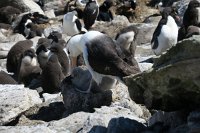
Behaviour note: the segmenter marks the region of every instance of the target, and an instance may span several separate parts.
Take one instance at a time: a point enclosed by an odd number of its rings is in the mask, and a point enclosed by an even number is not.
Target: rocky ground
[[[161,16],[149,17],[159,11],[153,7],[147,6],[150,1],[146,0],[141,0],[137,9],[133,12],[132,17],[128,18],[118,12],[118,5],[114,6],[115,18],[110,22],[104,22],[96,21],[93,30],[103,31],[114,39],[120,29],[130,25],[135,25],[140,30],[136,39],[137,46],[135,58],[138,62],[142,72],[136,75],[132,75],[124,78],[125,83],[120,82],[113,88],[100,93],[90,94],[81,93],[76,90],[75,86],[69,85],[61,84],[61,93],[56,94],[38,93],[41,88],[37,88],[37,90],[32,90],[21,85],[0,85],[0,133],[14,132],[27,133],[39,132],[52,133],[63,132],[68,133],[84,133],[88,132],[93,133],[156,133],[166,133],[170,132],[177,133],[196,133],[200,132],[200,114],[199,110],[200,102],[200,52],[200,36],[194,36],[188,39],[182,41],[162,55],[157,58],[151,50],[150,42],[154,31]],[[33,0],[21,0],[17,5],[15,0],[11,1],[7,1],[0,1],[0,6],[11,4],[26,11],[38,11],[48,16],[51,20],[45,27],[44,33],[48,35],[53,30],[62,31],[62,24],[59,20],[64,16],[55,16],[54,11],[62,10],[64,1],[50,0],[46,0],[45,13],[38,5],[32,4]],[[10,33],[4,34],[0,30],[0,69],[6,72],[6,58],[9,50],[15,43],[21,40],[25,40],[24,36],[20,34],[14,34]],[[182,1],[177,3],[181,15],[189,1]],[[79,70],[85,72],[80,74],[77,78],[88,74],[84,67],[80,67]],[[143,61],[150,58],[154,59],[154,64]],[[36,46],[39,37],[31,39]],[[63,34],[63,38],[66,42],[70,37]]]

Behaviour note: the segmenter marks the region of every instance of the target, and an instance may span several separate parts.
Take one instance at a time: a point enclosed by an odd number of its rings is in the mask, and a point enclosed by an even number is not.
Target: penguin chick
[[[28,86],[34,78],[36,78],[40,75],[41,71],[41,68],[40,68],[38,63],[37,60],[35,52],[33,49],[30,49],[26,50],[23,54],[21,58],[21,62],[19,68],[18,83],[24,83],[25,86]]]
[[[53,45],[50,47],[50,52],[49,56],[50,58],[51,54],[56,54],[58,57],[59,63],[60,63],[63,74],[66,76],[69,74],[70,70],[70,61],[69,57],[63,49],[64,48],[60,45],[55,45],[57,44]]]
[[[62,73],[60,62],[59,64],[58,58],[56,54],[52,54],[49,58],[48,61],[43,70],[42,73],[41,78],[42,76],[42,87],[44,91],[44,92],[51,93],[59,92],[60,90],[60,88],[59,87],[61,82],[64,78],[63,71]]]
[[[25,41],[20,41],[15,44],[9,51],[7,56],[7,60],[6,67],[7,71],[15,74],[16,76],[17,74],[17,69],[20,62],[21,55],[25,52],[23,51],[25,51],[29,49],[33,46],[33,42],[30,40],[23,40]]]

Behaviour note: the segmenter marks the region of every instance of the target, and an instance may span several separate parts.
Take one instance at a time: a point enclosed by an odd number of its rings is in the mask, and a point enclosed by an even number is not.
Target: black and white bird
[[[38,44],[36,48],[36,51],[38,62],[39,63],[41,68],[43,69],[47,62],[49,53],[51,51],[48,49],[51,45],[51,41],[49,39],[45,38],[41,38],[38,40]]]
[[[69,53],[69,55],[71,63],[71,67],[72,69],[77,66],[77,59],[80,54],[82,54],[82,47],[80,43],[81,37],[84,35],[82,34],[78,34],[73,36],[68,40],[66,48],[66,52],[67,50]]]
[[[60,91],[60,88],[59,87],[61,82],[64,78],[64,75],[62,71],[61,66],[59,62],[58,58],[56,54],[52,54],[49,58],[47,62],[42,71],[41,77],[41,81],[42,87],[44,92],[49,93],[55,93]]]
[[[70,61],[68,53],[64,51],[62,46],[57,44],[54,44],[56,45],[52,45],[49,49],[50,49],[49,57],[53,54],[57,55],[59,63],[60,63],[62,71],[65,77],[66,76],[70,74],[71,65],[70,67]]]
[[[183,25],[185,26],[186,30],[188,26],[192,25],[196,26],[200,26],[200,2],[197,0],[191,0],[188,6],[188,7],[185,12],[183,18]]]
[[[83,26],[77,16],[78,15],[76,11],[71,11],[73,12],[68,12],[68,13],[64,15],[63,22],[63,33],[68,34],[66,35],[72,36],[81,32],[87,32],[87,31]]]
[[[33,42],[30,40],[23,40],[25,41],[20,41],[18,42],[13,46],[12,47],[9,51],[7,57],[7,61],[6,65],[7,71],[13,73],[17,76],[18,69],[19,63],[20,65],[20,60],[21,56],[24,52],[25,51],[31,48],[32,46],[33,48]]]
[[[185,39],[183,38],[188,38],[186,37],[187,33],[187,30],[189,26],[195,26],[200,27],[200,2],[197,0],[191,0],[184,14],[183,19],[183,23],[180,29],[179,28],[179,32],[178,39],[179,41]]]
[[[120,48],[120,50],[117,50],[122,52],[122,57],[124,61],[125,61],[130,65],[136,65],[138,64],[135,59],[135,54],[137,43],[136,39],[137,39],[138,32],[138,28],[136,26],[132,25],[128,26],[124,28],[122,28],[116,36],[115,39],[116,43]]]
[[[133,9],[134,11],[136,8],[137,4],[136,0],[124,0],[123,3],[125,7],[129,7]]]
[[[75,7],[81,8],[85,8],[86,4],[87,4],[88,0],[76,0],[75,3]]]
[[[153,51],[156,55],[160,55],[168,49],[176,45],[178,37],[178,27],[173,17],[169,15],[169,12],[164,10],[162,13],[162,17],[158,24],[158,25],[154,32],[151,42],[152,49]]]
[[[24,52],[21,58],[19,67],[18,78],[18,83],[24,83],[26,87],[27,86],[28,86],[34,78],[38,78],[41,72],[41,68],[39,66],[35,52],[35,50],[33,49],[29,49],[25,51]]]
[[[115,41],[107,35],[97,31],[90,31],[86,33],[81,37],[80,43],[82,47],[83,55],[85,63],[92,76],[92,77],[98,85],[100,85],[104,76],[107,76],[113,79],[119,79],[123,77],[131,74],[135,74],[139,72],[140,72],[138,66],[131,66],[126,63],[120,56],[117,51]],[[91,89],[87,90],[90,91],[90,90]]]
[[[111,0],[105,0],[103,4],[99,7],[99,14],[97,18],[98,21],[112,21],[113,19],[113,14],[110,9],[114,4],[115,3]]]
[[[99,6],[97,0],[89,0],[89,2],[87,3],[83,12],[83,19],[85,27],[87,30],[91,28],[90,27],[94,24],[96,19],[97,19],[99,12]]]

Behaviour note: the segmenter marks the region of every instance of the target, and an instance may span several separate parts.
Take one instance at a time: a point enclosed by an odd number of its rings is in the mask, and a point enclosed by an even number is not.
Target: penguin
[[[52,41],[57,42],[61,39],[62,39],[62,34],[57,31],[52,31],[48,36],[47,38],[52,40],[51,43]]]
[[[191,25],[196,26],[200,26],[200,17],[199,19],[200,15],[200,2],[197,0],[191,0],[188,5],[188,7],[185,12],[183,18],[183,27],[184,25],[186,29]]]
[[[136,42],[136,38],[138,34],[138,30],[136,26],[131,25],[129,26],[124,28],[120,30],[118,34],[117,34],[115,38],[117,46],[118,44],[124,54],[128,56],[134,57],[135,56],[136,44],[137,46]]]
[[[75,7],[84,8],[85,8],[86,4],[87,4],[88,0],[76,0],[75,3]]]
[[[97,0],[89,0],[89,1],[86,5],[83,12],[83,18],[84,24],[86,29],[89,30],[89,28],[95,23],[95,19],[96,20],[99,13],[99,6]]]
[[[64,51],[62,46],[60,45],[55,45],[57,44],[53,45],[49,48],[50,52],[48,56],[50,57],[52,54],[56,54],[58,58],[58,60],[61,66],[62,71],[65,77],[66,76],[70,73],[70,67],[71,69],[70,64],[70,62],[69,55]]]
[[[127,76],[131,74],[135,74],[140,72],[140,70],[138,66],[131,66],[121,59],[117,52],[116,47],[115,41],[107,35],[97,31],[89,31],[82,36],[80,42],[83,47],[82,50],[85,63],[92,76],[92,77],[97,84],[100,85],[104,76],[108,76],[112,79],[117,79],[119,80],[123,78],[121,77]],[[90,88],[86,91],[90,93]],[[114,81],[113,86],[115,82]]]
[[[39,64],[42,69],[43,69],[46,64],[48,60],[48,57],[50,50],[48,49],[51,45],[51,41],[49,39],[45,38],[41,38],[38,40],[38,44],[36,49],[37,59]]]
[[[1,70],[0,73],[0,84],[18,84],[14,78],[13,78],[7,73]]]
[[[20,10],[11,6],[8,6],[0,8],[0,12],[1,10],[0,15],[0,21],[1,23],[12,24],[12,23],[18,16],[21,12]]]
[[[125,6],[125,7],[129,7],[133,9],[134,11],[136,8],[137,4],[136,0],[123,0],[123,2]]]
[[[7,58],[6,68],[8,72],[14,73],[16,76],[17,74],[18,69],[17,69],[20,62],[21,55],[25,52],[23,51],[25,51],[29,49],[33,46],[33,42],[30,40],[23,40],[25,41],[21,41],[17,42],[14,46],[12,46],[8,53]]]
[[[71,67],[72,69],[77,66],[77,59],[80,54],[81,56],[83,49],[82,51],[82,47],[80,43],[81,37],[84,35],[82,34],[78,34],[73,36],[68,40],[66,48],[67,53],[68,52],[71,63]]]
[[[28,31],[30,31],[26,33],[26,38],[29,39],[34,38],[36,36],[40,36],[40,38],[43,34],[43,30],[45,29],[39,27],[33,23],[31,22],[27,23],[29,24],[25,24],[25,29]]]
[[[32,18],[31,19],[34,24],[45,24],[49,22],[49,18],[47,16],[43,15],[38,12],[33,12],[32,14]]]
[[[25,51],[24,52],[21,56],[20,63],[20,65],[18,67],[18,83],[24,83],[25,86],[28,86],[31,82],[34,79],[38,78],[40,76],[41,70],[37,61],[37,56],[36,58],[35,50],[33,49],[29,49]]]
[[[61,64],[59,62],[58,58],[56,54],[52,54],[49,58],[45,66],[42,71],[41,77],[43,92],[50,93],[55,93],[60,91],[60,88],[59,87],[61,82],[64,78],[65,77],[63,73],[61,68]]]
[[[151,40],[151,43],[152,49],[155,54],[156,55],[160,55],[168,49],[176,45],[178,37],[178,27],[173,17],[169,15],[169,12],[164,10],[162,14],[162,17],[157,26],[153,34],[153,36]]]
[[[118,34],[117,34],[115,38],[116,44],[116,50],[117,50],[120,57],[127,63],[132,66],[137,66],[138,64],[135,58],[135,52],[137,43],[136,38],[137,40],[138,31],[137,27],[132,25],[129,26],[124,28],[120,30]]]
[[[113,20],[113,15],[111,11],[110,10],[110,9],[113,5],[114,4],[112,0],[105,0],[103,4],[99,7],[99,13],[97,19],[99,21],[108,21],[108,22]]]
[[[31,20],[32,14],[30,13],[26,13],[28,14],[24,14],[21,19],[21,20],[18,25],[14,28],[14,33],[19,33],[23,35],[24,37],[28,37],[30,33],[30,29],[29,29],[25,26],[28,25],[28,24],[33,22]]]
[[[64,15],[63,22],[63,33],[65,33],[70,36],[72,36],[81,32],[82,31],[88,32],[87,31],[82,25],[80,21],[77,17],[76,14],[77,16],[77,12],[75,11],[71,11],[73,12],[68,12],[68,13]]]

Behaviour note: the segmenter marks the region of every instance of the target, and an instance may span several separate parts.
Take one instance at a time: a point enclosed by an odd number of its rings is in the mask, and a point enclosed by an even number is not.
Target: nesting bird
[[[155,30],[151,41],[151,44],[153,52],[157,55],[160,55],[168,49],[176,45],[178,37],[178,27],[173,17],[169,15],[169,12],[164,9],[163,14],[162,12],[162,17],[158,24],[158,25]]]
[[[83,19],[85,26],[85,27],[87,30],[95,23],[95,19],[96,20],[99,13],[99,6],[97,0],[89,0],[89,2],[87,3],[83,12]]]
[[[75,11],[71,11],[73,12],[68,12],[68,13],[64,15],[63,22],[63,32],[70,36],[72,36],[81,32],[82,31],[87,32],[87,31],[82,25],[80,21],[76,15],[77,15],[77,12]]]

